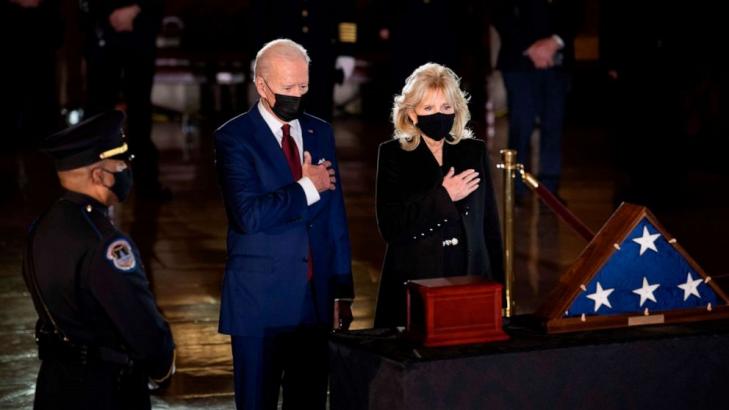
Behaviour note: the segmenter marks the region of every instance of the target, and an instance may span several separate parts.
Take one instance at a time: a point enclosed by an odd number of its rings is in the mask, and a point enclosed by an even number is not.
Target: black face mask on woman
[[[275,98],[275,102],[271,107],[272,110],[278,117],[286,122],[292,121],[299,118],[303,114],[304,110],[303,98],[298,96],[292,96],[275,93],[272,90],[264,79],[264,83],[271,93],[273,93]]]
[[[103,168],[100,168],[104,171],[113,175],[115,179],[113,184],[109,187],[106,187],[114,193],[120,202],[122,202],[126,200],[131,190],[133,180],[132,175],[131,168],[128,167],[121,171],[115,172],[109,171]]]
[[[424,134],[434,140],[439,141],[445,138],[449,135],[454,123],[455,118],[455,114],[450,114],[437,113],[423,116],[419,115],[417,117],[418,122],[416,125],[422,132]]]

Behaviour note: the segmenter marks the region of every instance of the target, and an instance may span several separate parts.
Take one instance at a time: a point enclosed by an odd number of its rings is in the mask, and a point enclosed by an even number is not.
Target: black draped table
[[[688,324],[655,326],[554,335],[546,335],[524,328],[510,328],[511,341],[458,347],[422,348],[406,341],[393,330],[372,329],[334,334],[330,340],[331,388],[331,409],[564,409],[729,409],[729,320]]]

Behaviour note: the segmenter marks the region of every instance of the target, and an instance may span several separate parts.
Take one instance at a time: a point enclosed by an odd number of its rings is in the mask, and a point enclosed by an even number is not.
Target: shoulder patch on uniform
[[[136,266],[136,260],[130,243],[124,239],[116,239],[106,249],[106,258],[111,261],[116,268],[123,271],[128,271],[133,270]]]

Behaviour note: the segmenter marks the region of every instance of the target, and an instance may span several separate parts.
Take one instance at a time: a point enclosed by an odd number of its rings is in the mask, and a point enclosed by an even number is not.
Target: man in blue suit
[[[327,335],[335,319],[339,328],[347,328],[351,319],[350,303],[353,297],[350,246],[342,192],[336,188],[337,165],[333,132],[330,124],[303,112],[302,98],[308,90],[308,72],[309,58],[305,49],[293,41],[280,39],[267,44],[258,52],[255,63],[254,81],[260,100],[249,111],[230,120],[215,132],[217,167],[229,221],[227,244],[228,254],[221,299],[220,332],[231,335],[234,364],[236,404],[239,409],[276,409],[279,390],[283,386],[283,408],[325,409],[328,371]]]

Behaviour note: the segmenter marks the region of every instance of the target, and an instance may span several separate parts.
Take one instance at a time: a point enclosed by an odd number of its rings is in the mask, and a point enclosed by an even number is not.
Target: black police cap
[[[54,134],[45,139],[40,149],[50,155],[55,161],[55,166],[58,171],[70,170],[89,165],[108,158],[123,158],[128,155],[128,148],[125,142],[122,127],[125,117],[123,112],[116,110],[113,110],[96,115],[77,124]]]

